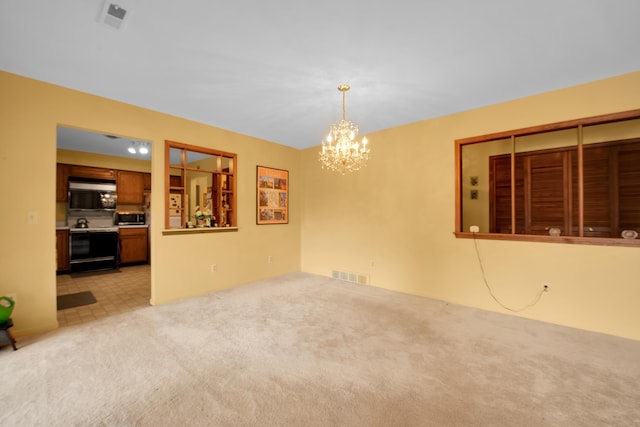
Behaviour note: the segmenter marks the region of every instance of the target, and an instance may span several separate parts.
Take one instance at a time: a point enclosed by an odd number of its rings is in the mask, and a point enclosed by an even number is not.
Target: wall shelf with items
[[[236,218],[234,208],[235,204],[234,192],[233,188],[234,177],[226,171],[214,175],[214,188],[212,191],[213,206],[214,214],[218,221],[219,226],[223,227],[229,224],[236,224]]]
[[[184,186],[183,169],[175,167],[172,167],[169,172],[169,193],[167,201],[168,205],[169,225],[167,228],[181,228],[185,222],[183,219],[184,213]]]

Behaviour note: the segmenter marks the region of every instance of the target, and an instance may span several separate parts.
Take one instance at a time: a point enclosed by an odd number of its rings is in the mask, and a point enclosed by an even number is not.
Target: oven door
[[[117,264],[118,242],[118,235],[117,231],[87,231],[73,230],[70,234],[70,266],[71,272],[87,271],[116,268]]]

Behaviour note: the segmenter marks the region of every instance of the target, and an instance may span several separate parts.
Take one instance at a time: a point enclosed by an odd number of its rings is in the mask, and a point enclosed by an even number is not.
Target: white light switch
[[[29,211],[27,215],[27,223],[30,224],[37,224],[38,222],[38,213],[35,211]]]

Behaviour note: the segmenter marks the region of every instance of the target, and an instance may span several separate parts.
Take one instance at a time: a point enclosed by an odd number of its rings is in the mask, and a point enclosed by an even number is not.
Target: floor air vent
[[[355,273],[348,272],[336,270],[332,270],[332,275],[330,276],[334,279],[350,282],[363,285],[368,284],[369,280],[368,281],[368,276]]]

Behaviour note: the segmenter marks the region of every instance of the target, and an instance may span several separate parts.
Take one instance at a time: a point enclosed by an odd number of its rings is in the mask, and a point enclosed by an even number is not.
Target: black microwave
[[[117,214],[116,223],[119,225],[141,225],[145,224],[145,214],[142,212],[118,212]]]

